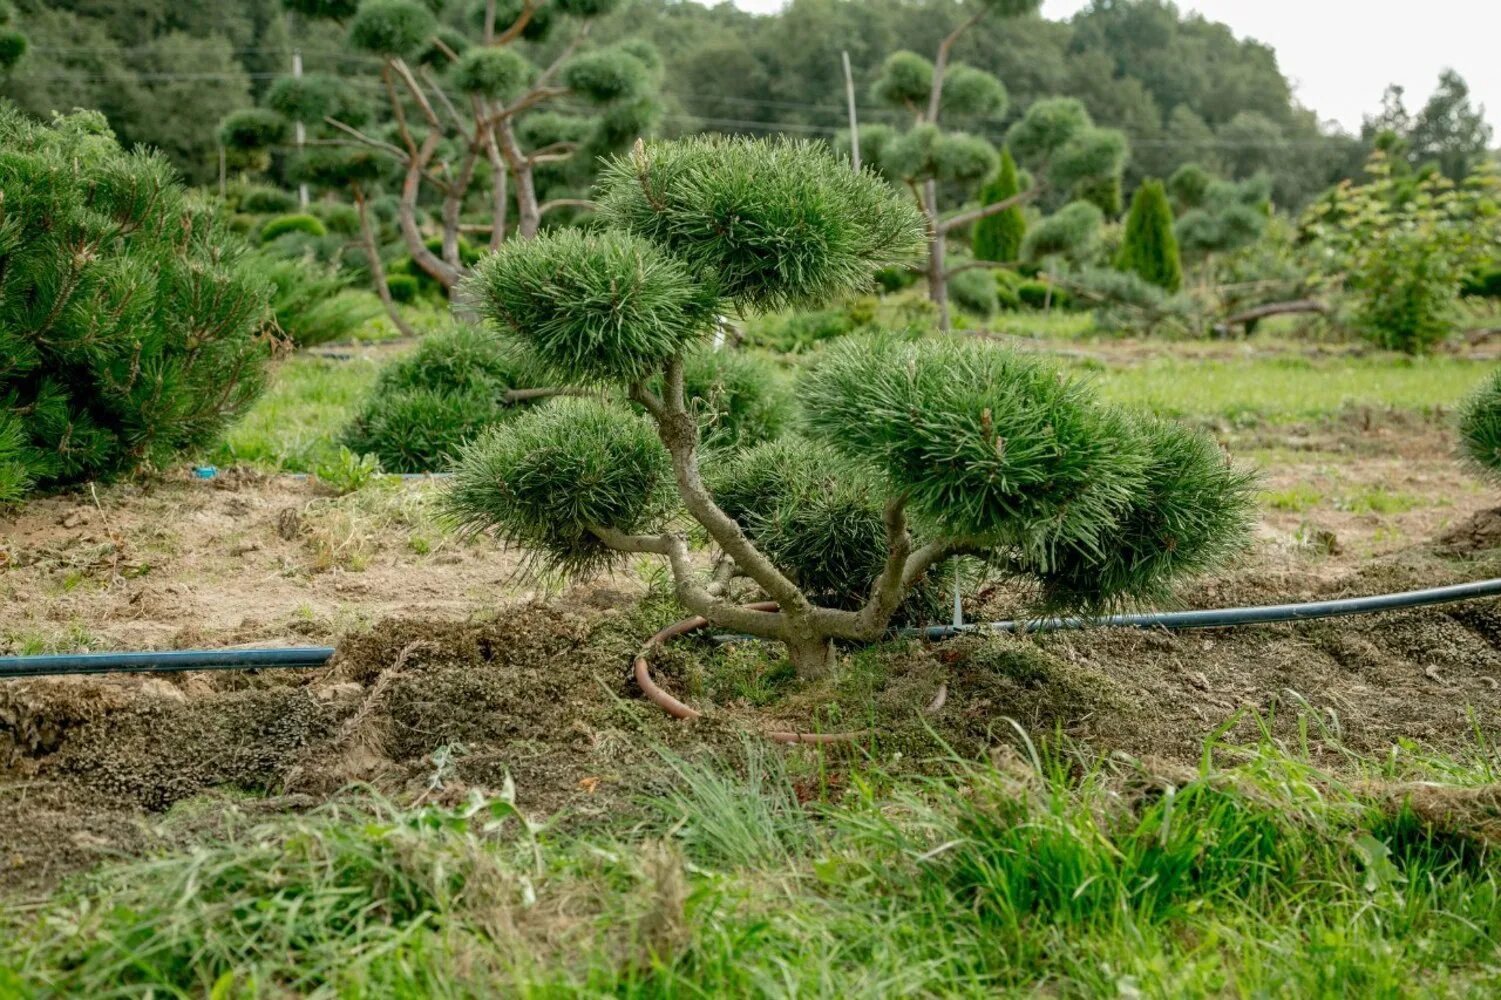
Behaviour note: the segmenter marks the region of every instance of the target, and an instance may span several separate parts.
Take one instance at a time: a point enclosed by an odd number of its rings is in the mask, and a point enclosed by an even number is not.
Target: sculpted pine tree
[[[988,16],[1015,17],[1035,12],[1039,0],[969,0],[970,16],[943,39],[932,62],[915,52],[899,51],[888,57],[872,89],[872,97],[886,106],[907,111],[914,117],[911,129],[899,135],[885,126],[861,129],[862,160],[913,192],[925,218],[928,255],[926,270],[931,298],[939,308],[940,328],[949,329],[948,283],[957,270],[985,265],[977,262],[950,269],[945,261],[948,237],[974,224],[1012,210],[1052,190],[1077,199],[1105,184],[1117,183],[1128,155],[1125,139],[1121,132],[1096,127],[1080,102],[1068,99],[1038,100],[1008,134],[1008,146],[1017,159],[1033,171],[1034,183],[1027,189],[955,211],[944,210],[945,203],[960,197],[996,174],[1001,161],[995,147],[983,137],[961,131],[944,131],[939,121],[997,119],[1005,115],[1009,96],[1000,80],[976,67],[950,61],[951,50],[964,34]]]
[[[303,17],[320,17],[347,23],[350,47],[378,59],[378,114],[351,99],[348,83],[318,73],[278,80],[268,91],[265,108],[236,112],[220,132],[226,146],[244,156],[285,141],[289,122],[307,127],[313,148],[291,172],[295,180],[348,189],[359,206],[386,170],[352,180],[340,176],[329,143],[358,144],[395,171],[399,233],[414,263],[448,290],[469,273],[461,239],[465,232],[484,232],[492,250],[509,237],[533,238],[549,213],[593,208],[586,199],[571,196],[598,156],[621,150],[655,119],[659,58],[649,45],[627,42],[591,50],[582,49],[592,21],[616,8],[620,0],[485,0],[472,6],[467,34],[441,22],[425,0],[282,0]],[[557,30],[571,33],[558,54],[544,65],[533,62],[531,44],[548,38]],[[436,216],[436,233],[423,230],[423,210],[430,202]],[[231,128],[235,124],[259,126],[237,135]],[[544,197],[549,185],[561,196]],[[376,274],[377,291],[386,283]],[[587,105],[588,115],[572,108]]]
[[[610,565],[624,553],[652,553],[669,561],[681,603],[719,626],[782,642],[802,675],[822,674],[833,662],[833,640],[876,640],[934,570],[957,555],[974,555],[1034,584],[1043,606],[1084,611],[1162,594],[1175,577],[1212,565],[1247,533],[1249,478],[1229,465],[1213,442],[1179,426],[1110,409],[1044,363],[978,340],[851,338],[831,349],[800,381],[797,395],[807,433],[738,449],[703,449],[703,416],[685,388],[685,369],[723,311],[813,305],[864,285],[876,269],[907,261],[924,244],[924,221],[902,194],[812,145],[788,141],[698,140],[642,145],[606,166],[599,190],[603,227],[510,242],[482,261],[470,287],[479,308],[507,338],[562,382],[599,387],[594,396],[553,399],[489,431],[464,451],[447,504],[458,521],[530,549],[553,568],[586,572]],[[693,552],[688,525],[702,529],[729,567],[754,581],[779,610],[759,611],[734,602]]]
[[[82,111],[41,126],[0,102],[0,431],[0,500],[15,500],[29,487],[54,487],[116,476],[210,442],[227,421],[250,404],[261,388],[270,345],[261,335],[269,292],[241,261],[241,248],[208,205],[198,203],[182,188],[167,161],[156,152],[122,150],[100,114]]]

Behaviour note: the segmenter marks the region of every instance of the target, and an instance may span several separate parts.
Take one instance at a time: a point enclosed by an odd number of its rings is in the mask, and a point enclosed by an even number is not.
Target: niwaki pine
[[[681,603],[721,627],[781,641],[800,673],[828,670],[835,640],[876,640],[931,576],[959,556],[976,557],[1032,585],[1044,607],[1087,612],[1161,595],[1181,576],[1212,566],[1246,539],[1252,479],[1228,463],[1214,442],[1185,427],[1111,408],[1045,362],[986,341],[885,336],[847,338],[827,351],[796,385],[801,432],[751,446],[704,448],[707,418],[690,393],[687,374],[720,315],[741,306],[812,306],[861,287],[883,266],[905,263],[925,246],[924,220],[898,191],[811,144],[790,141],[704,138],[643,145],[606,165],[598,193],[603,227],[586,233],[560,232],[506,245],[479,263],[472,298],[499,333],[554,383],[588,387],[588,393],[547,401],[489,429],[463,451],[446,505],[458,522],[529,548],[557,569],[589,572],[630,553],[656,554],[668,560]],[[726,565],[754,582],[779,611],[755,611],[734,601],[692,555],[687,523],[695,523]]]

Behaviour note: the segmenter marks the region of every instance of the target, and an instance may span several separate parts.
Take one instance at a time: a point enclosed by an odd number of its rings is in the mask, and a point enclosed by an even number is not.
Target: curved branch
[[[492,41],[488,40],[494,30],[495,6],[493,2],[487,4],[486,13],[486,29],[488,45],[503,46],[515,40],[525,29],[530,23],[537,8],[535,0],[524,0],[522,9],[517,18],[507,29],[498,36],[494,36]]]
[[[950,51],[959,38],[986,16],[988,9],[983,7],[966,21],[954,29],[940,44],[935,61],[927,118],[927,122],[937,124],[940,112],[943,87]]]
[[[782,640],[788,635],[789,617],[779,612],[765,612],[726,603],[716,598],[697,578],[687,541],[680,535],[668,533],[658,536],[629,534],[607,527],[593,526],[589,530],[610,548],[624,552],[664,555],[668,558],[674,577],[677,597],[689,610],[718,625],[764,638]]]
[[[967,271],[978,269],[1007,270],[1015,270],[1019,268],[1019,262],[1013,261],[1008,262],[988,261],[972,261],[945,271],[945,277],[950,278]]]
[[[666,374],[666,392],[658,411],[648,407],[657,423],[659,436],[670,455],[679,492],[690,515],[703,526],[725,554],[762,587],[790,618],[806,618],[812,610],[811,602],[785,574],[748,539],[740,525],[717,505],[702,480],[697,459],[698,427],[686,404],[682,358],[678,356],[668,363]],[[642,390],[641,399],[650,395]]]
[[[542,203],[539,209],[539,214],[544,215],[551,211],[562,208],[569,207],[592,211],[598,209],[598,204],[592,200],[584,199],[565,199],[552,200]]]
[[[872,633],[878,633],[883,630],[901,602],[905,592],[906,565],[912,550],[912,540],[905,512],[908,497],[904,494],[888,499],[883,514],[888,550],[886,563],[881,573],[872,584],[869,598],[860,612],[860,624],[862,629]]]
[[[959,213],[947,219],[941,220],[937,225],[938,235],[945,235],[954,230],[1008,210],[1032,200],[1040,194],[1044,187],[1043,183],[1039,182],[1031,188],[1003,200],[980,208]]]

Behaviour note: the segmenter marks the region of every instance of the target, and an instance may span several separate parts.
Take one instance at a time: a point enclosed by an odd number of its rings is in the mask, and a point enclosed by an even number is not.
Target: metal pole
[[[852,167],[857,172],[861,170],[861,159],[855,93],[850,59],[846,49],[842,53],[843,70],[845,78],[851,146]]]
[[[303,151],[306,140],[306,131],[305,124],[300,120],[295,123],[295,140],[300,155]],[[303,75],[303,65],[300,50],[294,49],[292,55],[292,74],[295,79],[301,79]],[[306,209],[310,201],[308,185],[303,181],[299,186],[299,204],[301,208]]]

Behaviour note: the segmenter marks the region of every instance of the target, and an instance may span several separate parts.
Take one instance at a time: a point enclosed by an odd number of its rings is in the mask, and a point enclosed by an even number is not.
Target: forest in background
[[[1463,176],[1487,147],[1492,135],[1458,75],[1446,74],[1432,95],[1410,110],[1398,88],[1372,97],[1372,114],[1359,136],[1337,130],[1298,104],[1271,48],[1160,0],[1101,0],[1065,23],[1035,17],[988,20],[960,40],[954,56],[1000,77],[1010,93],[1008,116],[974,124],[974,130],[995,141],[1035,98],[1061,94],[1082,100],[1098,124],[1123,130],[1132,151],[1125,178],[1128,190],[1144,177],[1167,177],[1183,163],[1196,162],[1235,179],[1270,173],[1277,206],[1295,210],[1341,178],[1357,176],[1382,130],[1396,133],[1413,163],[1436,161],[1453,177]],[[278,0],[142,0],[126,5],[109,0],[17,0],[18,24],[31,41],[28,57],[0,87],[0,92],[34,115],[85,106],[103,111],[123,141],[157,146],[195,183],[208,182],[217,170],[215,126],[226,114],[253,102],[289,67],[294,46],[310,72],[347,73],[351,86],[370,87],[335,25],[291,22]],[[712,7],[676,0],[639,0],[595,26],[596,42],[641,36],[655,44],[667,63],[658,132],[670,136],[700,131],[773,132],[830,137],[845,124],[840,51],[849,51],[865,121],[902,124],[903,113],[875,106],[866,93],[884,58],[898,48],[930,53],[959,17],[960,0],[795,0],[779,15],[751,15],[724,3]],[[445,3],[442,16],[457,23],[470,16],[469,3]]]

